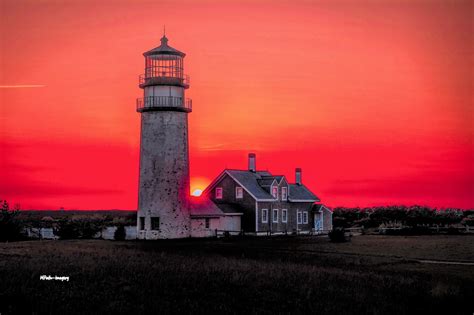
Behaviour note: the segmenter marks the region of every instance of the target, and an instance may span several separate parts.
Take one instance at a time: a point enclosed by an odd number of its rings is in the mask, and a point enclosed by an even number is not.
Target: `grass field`
[[[32,241],[0,244],[0,314],[25,312],[74,314],[79,313],[249,313],[392,314],[420,313],[427,314],[472,314],[474,310],[474,266],[450,264],[474,262],[474,236],[376,236],[368,235],[353,238],[351,243],[333,244],[324,237],[252,238],[229,240],[199,240],[193,239],[169,241],[139,242],[120,242],[97,240],[48,241]],[[70,282],[40,281],[40,275],[70,276]]]

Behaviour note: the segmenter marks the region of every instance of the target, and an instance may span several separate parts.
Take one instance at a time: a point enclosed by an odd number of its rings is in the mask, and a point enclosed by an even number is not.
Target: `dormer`
[[[289,186],[287,181],[285,177],[283,176],[280,181],[279,184],[280,189],[280,193],[281,201],[287,201],[288,199],[289,190]]]
[[[273,198],[274,198],[278,200],[279,198],[279,188],[278,184],[276,180],[275,179],[270,187],[270,192]]]

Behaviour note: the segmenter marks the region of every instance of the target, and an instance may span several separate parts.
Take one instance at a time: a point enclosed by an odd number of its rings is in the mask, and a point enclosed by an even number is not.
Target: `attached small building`
[[[242,230],[246,233],[260,235],[294,233],[324,233],[332,230],[332,211],[320,204],[314,204],[321,200],[302,183],[302,171],[298,167],[295,172],[295,183],[289,183],[284,175],[273,175],[267,171],[257,171],[256,166],[256,156],[252,152],[249,156],[249,168],[245,170],[226,169],[205,189],[201,197],[192,202],[191,209],[191,236],[198,237],[215,235],[215,230],[236,232]]]

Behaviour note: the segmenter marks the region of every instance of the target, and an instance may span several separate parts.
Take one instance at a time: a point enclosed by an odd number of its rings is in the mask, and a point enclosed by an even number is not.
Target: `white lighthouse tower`
[[[190,218],[188,205],[190,192],[189,175],[188,132],[188,114],[192,109],[192,104],[190,99],[185,98],[185,91],[189,86],[189,77],[183,73],[183,61],[185,54],[169,46],[165,34],[161,39],[161,45],[144,53],[145,59],[145,73],[139,76],[139,85],[144,91],[144,97],[137,99],[137,110],[141,115],[141,129],[138,216],[137,221],[138,239],[182,238],[190,236]]]

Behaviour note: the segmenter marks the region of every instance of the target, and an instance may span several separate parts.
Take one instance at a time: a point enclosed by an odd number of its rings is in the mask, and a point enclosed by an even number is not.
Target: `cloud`
[[[45,85],[41,85],[29,84],[26,84],[22,85],[0,85],[0,88],[6,89],[13,88],[42,88],[47,86]]]

